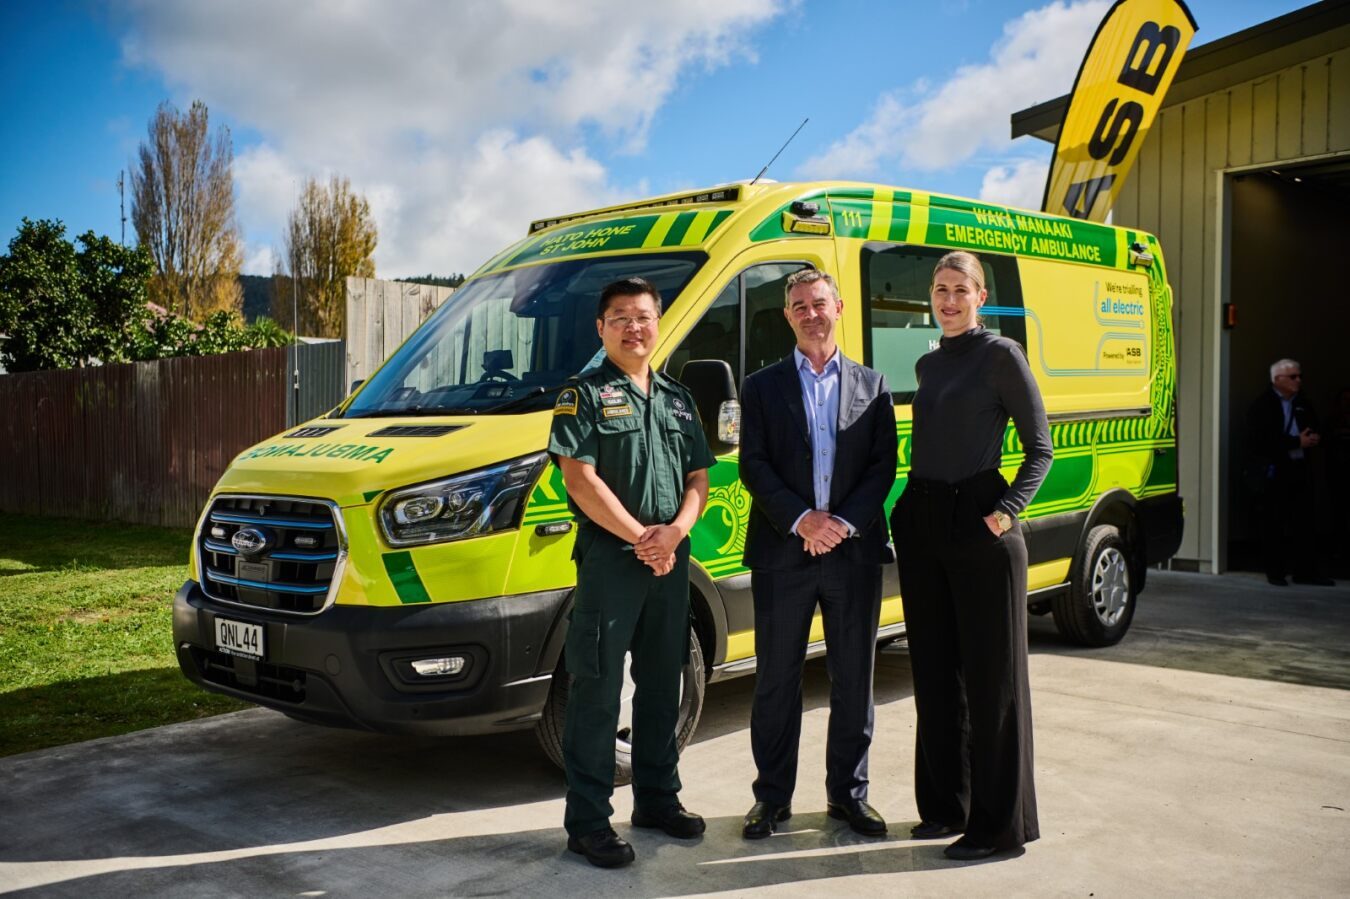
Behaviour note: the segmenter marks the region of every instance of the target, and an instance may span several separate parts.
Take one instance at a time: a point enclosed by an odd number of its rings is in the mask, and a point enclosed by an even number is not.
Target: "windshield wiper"
[[[491,414],[503,412],[521,406],[527,402],[558,391],[566,386],[566,382],[548,387],[536,386],[525,393],[494,405],[475,410],[475,414]]]

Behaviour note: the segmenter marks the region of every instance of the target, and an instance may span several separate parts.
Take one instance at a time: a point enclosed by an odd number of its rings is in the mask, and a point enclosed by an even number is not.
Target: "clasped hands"
[[[640,538],[633,544],[635,554],[639,560],[651,568],[656,576],[665,576],[675,567],[675,550],[686,535],[679,527],[672,525],[655,525],[647,527]]]
[[[806,513],[797,524],[796,532],[803,540],[805,551],[814,556],[824,555],[832,550],[850,536],[849,528],[840,520],[823,511],[814,510]]]

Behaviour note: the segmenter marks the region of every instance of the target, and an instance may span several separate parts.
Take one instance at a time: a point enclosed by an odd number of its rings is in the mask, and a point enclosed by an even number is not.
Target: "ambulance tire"
[[[703,707],[706,684],[704,659],[697,631],[691,626],[689,639],[690,649],[689,658],[682,672],[681,704],[677,726],[677,750],[682,752],[697,727]],[[565,659],[560,659],[552,680],[551,688],[535,732],[538,740],[545,753],[559,768],[563,768],[563,736],[570,679],[565,669]],[[621,730],[616,736],[615,786],[630,784],[632,776],[631,749],[626,730]]]
[[[1098,525],[1089,531],[1072,568],[1068,590],[1058,592],[1051,601],[1054,622],[1061,635],[1078,644],[1095,647],[1109,646],[1119,642],[1130,628],[1139,589],[1132,571],[1130,548],[1117,528],[1111,525]]]

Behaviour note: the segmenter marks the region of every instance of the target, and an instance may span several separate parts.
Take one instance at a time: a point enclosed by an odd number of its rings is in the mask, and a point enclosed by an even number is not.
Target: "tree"
[[[123,361],[136,357],[134,348],[146,318],[146,286],[154,264],[143,248],[128,249],[90,231],[78,238],[79,249],[65,238],[65,226],[58,220],[24,220],[0,262],[0,332],[8,336],[0,345],[0,360],[10,372],[82,366],[90,363]]]
[[[232,148],[229,129],[222,125],[210,136],[208,108],[200,101],[195,101],[185,115],[167,102],[160,104],[149,125],[148,138],[139,148],[139,164],[131,171],[133,223],[140,243],[148,247],[157,269],[150,286],[151,299],[163,307],[189,318],[203,318],[217,310],[240,311],[243,296],[237,281],[242,259],[242,241],[236,220],[232,173]]]
[[[346,312],[345,282],[348,277],[375,277],[373,255],[377,242],[377,232],[367,200],[351,191],[349,179],[334,175],[325,186],[312,178],[306,180],[295,208],[290,215],[285,241],[285,258],[291,277],[297,281],[301,311],[299,327],[317,336],[344,337]],[[289,291],[278,289],[274,297],[274,316],[284,322],[290,319]]]

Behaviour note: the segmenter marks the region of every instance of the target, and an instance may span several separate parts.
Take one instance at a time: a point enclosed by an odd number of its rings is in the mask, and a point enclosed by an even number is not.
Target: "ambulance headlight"
[[[391,546],[414,546],[452,541],[518,527],[529,493],[547,461],[547,453],[537,453],[491,467],[393,491],[380,504],[378,515],[385,538]]]

